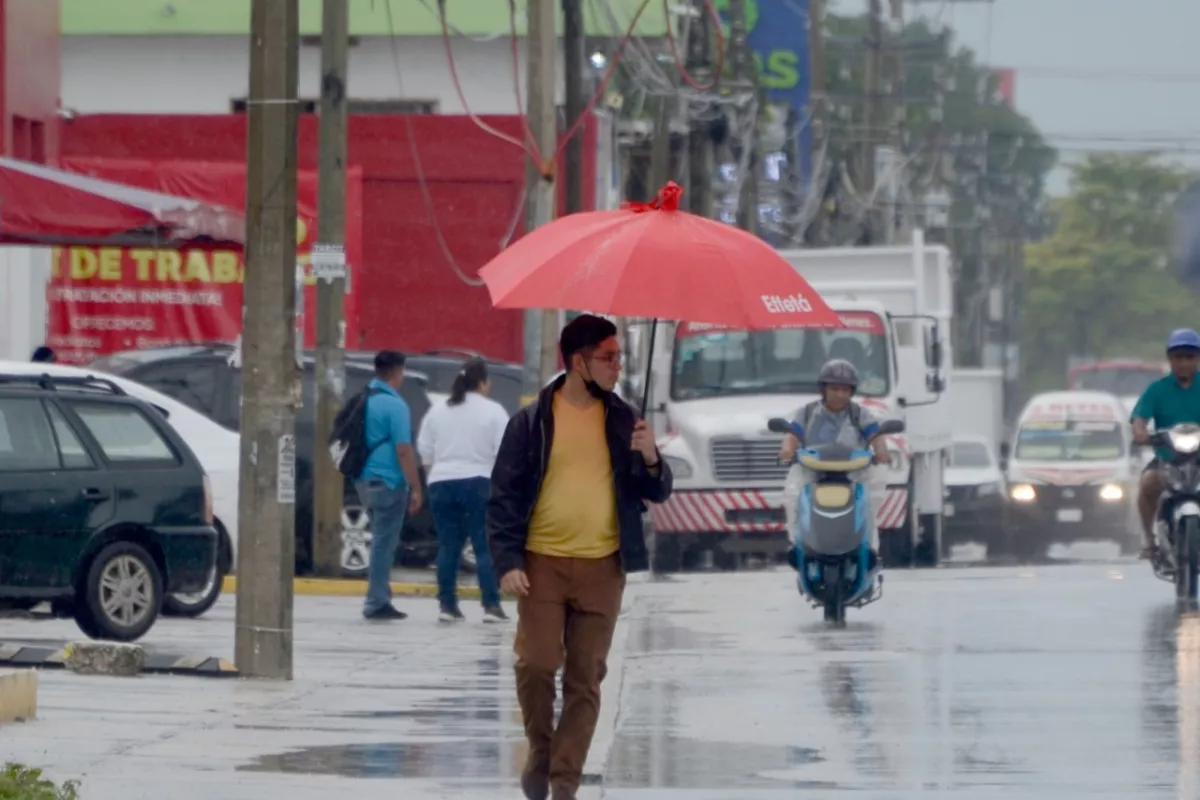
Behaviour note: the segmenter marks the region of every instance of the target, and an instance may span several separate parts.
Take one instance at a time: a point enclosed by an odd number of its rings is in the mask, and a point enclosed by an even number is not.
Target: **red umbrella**
[[[0,158],[0,244],[87,245],[145,245],[163,247],[177,246],[185,242],[240,244],[244,241],[244,217],[240,212],[188,198],[173,196],[12,159]]]
[[[631,204],[620,210],[571,214],[532,231],[495,257],[479,273],[496,308],[583,310],[610,315],[718,324],[747,330],[781,328],[842,328],[838,316],[787,261],[765,241],[735,227],[677,210],[682,188],[670,181],[652,204]],[[649,367],[641,407],[645,414],[650,384]],[[651,324],[650,350],[653,354],[656,325]]]
[[[786,327],[840,328],[838,316],[787,261],[765,241],[736,227],[677,210],[682,189],[672,181],[652,204],[634,204],[620,210],[573,214],[536,229],[502,252],[479,272],[496,308],[579,309],[620,316],[643,317],[719,324],[753,330]]]

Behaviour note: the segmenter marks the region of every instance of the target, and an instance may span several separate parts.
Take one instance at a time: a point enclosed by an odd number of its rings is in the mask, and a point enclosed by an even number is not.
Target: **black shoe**
[[[441,605],[438,619],[442,622],[447,622],[451,623],[465,620],[465,617],[456,605]]]
[[[372,612],[364,612],[363,616],[366,619],[375,621],[398,620],[402,620],[407,618],[407,614],[397,609],[390,603]]]
[[[483,621],[486,623],[496,623],[508,621],[510,619],[500,605],[490,606],[484,608],[484,614]]]

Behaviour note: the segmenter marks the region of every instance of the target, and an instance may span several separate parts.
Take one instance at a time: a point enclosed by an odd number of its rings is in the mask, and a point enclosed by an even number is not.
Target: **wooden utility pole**
[[[691,212],[707,218],[714,218],[714,147],[709,124],[704,119],[689,119],[689,152],[688,159],[689,175],[687,193],[684,197]],[[686,65],[689,73],[702,83],[708,83],[713,69],[713,56],[711,23],[704,0],[692,0],[693,13],[689,30]]]
[[[585,37],[582,0],[561,0],[564,21],[563,42],[565,90],[565,115],[569,126],[582,116],[586,107],[587,94],[585,86]],[[581,130],[567,144],[565,154],[565,213],[570,214],[582,211],[584,207],[583,164],[583,137]]]
[[[557,146],[556,82],[555,65],[556,55],[555,0],[529,0],[527,36],[528,121],[544,164],[530,164],[528,170],[528,185],[534,189],[527,210],[527,231],[554,220],[557,188],[555,154]],[[558,313],[554,311],[530,310],[525,313],[526,375],[537,377],[537,388],[544,386],[558,370]]]
[[[758,233],[758,130],[757,117],[762,107],[758,100],[760,94],[756,70],[749,47],[744,0],[729,0],[730,48],[737,91],[752,91],[757,99],[749,105],[756,116],[751,125],[748,140],[741,143],[743,150],[748,149],[749,153],[743,152],[742,162],[746,165],[744,173],[740,177],[740,189],[737,218],[738,226],[751,233]]]
[[[252,0],[248,118],[246,232],[242,355],[243,381],[240,467],[238,574],[234,660],[242,676],[291,680],[293,667],[293,587],[294,561],[296,364],[294,312],[296,287],[298,0]]]
[[[345,340],[344,300],[346,276],[345,247],[345,227],[347,124],[348,5],[345,0],[324,0],[323,6],[319,132],[318,245],[314,253],[313,271],[318,277],[316,318],[317,346],[315,364],[316,410],[314,474],[313,561],[315,575],[323,577],[340,577],[342,569],[342,538],[343,477],[324,452],[343,399],[345,380],[344,356]]]

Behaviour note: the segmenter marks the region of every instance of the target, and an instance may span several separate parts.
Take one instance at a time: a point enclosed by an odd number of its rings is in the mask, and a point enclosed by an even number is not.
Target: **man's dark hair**
[[[381,350],[376,355],[374,359],[374,367],[376,376],[381,379],[387,379],[393,376],[396,370],[403,369],[406,361],[406,356],[402,353],[398,351],[388,350]]]
[[[571,371],[571,357],[575,354],[595,347],[607,339],[617,335],[617,329],[614,323],[605,318],[589,314],[581,314],[563,328],[560,335],[560,348],[565,370]]]
[[[46,346],[40,346],[34,350],[31,361],[36,362],[53,363],[57,361],[55,352],[50,348]]]

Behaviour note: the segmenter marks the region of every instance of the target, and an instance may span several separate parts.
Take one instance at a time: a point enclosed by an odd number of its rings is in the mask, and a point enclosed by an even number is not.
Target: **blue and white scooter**
[[[870,563],[870,523],[872,511],[867,484],[855,478],[875,461],[871,449],[857,449],[833,443],[798,450],[794,459],[809,473],[797,500],[795,544],[788,559],[797,570],[799,590],[818,607],[823,607],[825,621],[838,625],[844,624],[846,606],[862,607],[882,597],[882,575],[877,582],[878,565]],[[780,417],[768,421],[769,430],[778,433],[792,433],[802,438],[802,430],[795,424]],[[904,422],[888,419],[880,425],[880,434],[896,434],[904,431]]]

